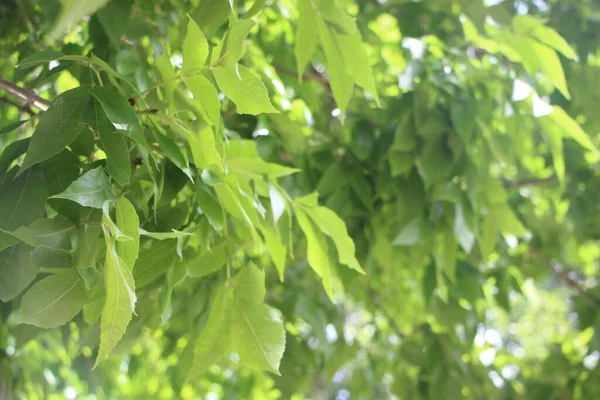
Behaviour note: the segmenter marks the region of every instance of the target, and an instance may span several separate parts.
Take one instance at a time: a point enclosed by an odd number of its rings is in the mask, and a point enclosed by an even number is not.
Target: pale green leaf
[[[518,33],[532,37],[544,44],[563,54],[566,57],[572,59],[576,59],[576,54],[572,47],[567,43],[565,39],[552,28],[548,26],[544,25],[544,21],[535,18],[529,15],[524,14],[515,16],[512,21],[513,29]]]
[[[216,88],[202,75],[195,75],[193,76],[185,77],[183,80],[185,84],[191,92],[196,100],[197,100],[202,104],[207,121],[212,125],[217,125],[220,120],[220,102]]]
[[[187,31],[183,46],[183,64],[180,73],[185,74],[190,72],[197,71],[203,66],[208,56],[209,50],[208,43],[204,35],[195,21],[190,17],[188,22]]]
[[[141,228],[139,228],[140,235],[147,236],[159,240],[175,239],[188,236],[193,236],[191,232],[178,231],[174,229],[170,232],[149,232]]]
[[[25,294],[21,302],[21,322],[43,328],[51,328],[60,326],[66,324],[78,314],[82,308],[87,296],[87,292],[83,281],[75,269],[66,270],[68,271],[51,275],[38,282],[30,289]]]
[[[213,189],[202,182],[203,181],[198,180],[195,191],[196,197],[199,207],[204,215],[206,216],[211,225],[215,230],[220,231],[223,229],[223,220],[224,216],[219,202]]]
[[[287,248],[273,227],[265,225],[261,227],[261,231],[270,254],[274,264],[278,272],[280,279],[283,283],[284,277]]]
[[[318,29],[316,23],[316,19],[318,18],[311,5],[311,0],[298,0],[298,6],[299,16],[297,29],[295,39],[295,46],[294,50],[297,64],[297,70],[299,79],[301,78],[308,63],[309,63],[317,49],[319,42]]]
[[[229,257],[228,250],[229,243],[226,241],[216,245],[205,251],[197,257],[187,262],[186,266],[189,276],[194,277],[203,277],[219,270],[225,266]]]
[[[238,67],[239,78],[234,70],[219,66],[212,69],[212,72],[219,87],[224,94],[235,103],[239,114],[248,114],[257,115],[263,113],[279,113],[272,105],[269,99],[268,93],[262,81],[252,72],[244,66],[240,65]]]
[[[302,209],[296,207],[295,212],[297,220],[307,240],[307,253],[308,261],[311,267],[322,280],[323,285],[328,296],[333,300],[332,273],[327,253],[327,243],[324,236],[316,231],[310,219]]]
[[[251,304],[235,299],[231,317],[231,327],[233,348],[239,356],[242,364],[255,368],[272,372],[279,375],[279,368],[285,347],[285,332],[281,318],[275,310],[264,304]]]
[[[345,222],[331,210],[325,207],[317,207],[303,210],[312,218],[314,223],[318,226],[320,230],[332,239],[335,244],[338,254],[339,262],[363,274],[365,273],[355,257],[355,248],[354,243],[348,234]]]
[[[114,240],[105,231],[106,257],[104,267],[105,301],[102,313],[100,327],[101,327],[100,344],[94,368],[103,360],[108,356],[111,351],[117,344],[121,340],[132,317],[137,299],[135,293],[135,283],[130,269],[118,255],[115,246]]]
[[[223,164],[221,156],[218,151],[216,145],[215,135],[211,126],[198,119],[195,125],[195,129],[191,131],[187,129],[183,131],[187,139],[191,149],[194,161],[197,167],[201,169],[207,169],[212,167],[219,171],[223,171]]]
[[[78,203],[86,207],[91,207],[101,209],[105,201],[115,201],[108,177],[100,166],[85,173],[75,181],[63,192],[53,196],[50,198],[58,198],[70,200]]]
[[[116,203],[116,224],[120,232],[133,240],[121,241],[117,241],[115,244],[117,254],[131,270],[133,269],[138,256],[140,236],[138,216],[134,207],[128,199],[124,197],[120,197]]]
[[[169,56],[165,49],[161,56],[156,59],[155,64],[159,72],[162,84],[161,89],[164,93],[164,96],[167,103],[169,105],[173,104],[174,93],[178,85],[177,76],[170,62]]]
[[[232,23],[228,29],[220,55],[220,64],[229,69],[234,70],[238,62],[241,58],[245,51],[245,41],[250,31],[256,24],[252,19],[245,19]]]
[[[212,303],[212,308],[208,320],[196,342],[196,346],[194,350],[194,362],[187,377],[191,378],[197,376],[224,357],[231,347],[231,336],[229,332],[231,328],[230,304],[231,300],[228,285],[228,281],[224,285],[219,288]]]
[[[82,269],[91,268],[95,267],[96,259],[102,243],[100,239],[101,229],[100,225],[86,224],[82,224],[77,228],[76,244],[71,252],[74,264],[77,268]]]
[[[567,114],[564,109],[558,106],[552,106],[552,112],[549,116],[540,118],[541,121],[544,118],[548,118],[561,128],[563,132],[563,136],[566,137],[571,138],[576,141],[585,148],[592,151],[598,151],[592,142],[590,137],[572,117]]]
[[[236,299],[251,304],[259,304],[263,301],[266,294],[265,279],[265,271],[260,269],[254,264],[250,263],[242,268],[241,269],[232,280],[233,290],[234,290]]]

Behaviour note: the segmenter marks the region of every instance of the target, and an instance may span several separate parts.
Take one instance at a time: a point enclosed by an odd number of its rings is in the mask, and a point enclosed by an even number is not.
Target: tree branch
[[[0,89],[2,89],[11,95],[18,98],[23,101],[25,101],[28,105],[33,106],[45,112],[51,103],[47,100],[40,97],[36,94],[28,89],[22,88],[10,82],[0,78]]]
[[[35,114],[29,105],[22,105],[15,102],[5,97],[0,97],[0,104],[8,104],[13,106],[17,108],[22,112],[26,113],[32,116],[35,115]]]
[[[568,287],[574,290],[596,308],[600,309],[600,298],[597,297],[588,292],[581,284],[571,277],[569,275],[569,271],[565,269],[559,269],[554,267],[554,265],[534,247],[530,247],[530,253],[536,258],[550,271]]]
[[[531,186],[543,184],[557,182],[557,175],[553,175],[545,178],[534,178],[517,180],[513,180],[503,179],[503,184],[505,188],[520,187],[527,186]]]

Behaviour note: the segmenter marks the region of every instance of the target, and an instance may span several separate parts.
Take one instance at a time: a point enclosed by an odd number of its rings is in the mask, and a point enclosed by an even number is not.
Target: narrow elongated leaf
[[[192,93],[195,99],[197,99],[203,106],[207,120],[212,125],[217,125],[220,119],[220,102],[216,88],[202,75],[196,75],[183,78],[185,84]]]
[[[0,157],[0,184],[3,182],[10,166],[16,159],[26,152],[30,142],[30,138],[26,138],[11,143],[5,146]]]
[[[62,8],[59,16],[50,35],[51,39],[56,39],[68,29],[73,27],[76,23],[85,17],[91,15],[106,5],[111,0],[91,0],[82,2],[78,0],[67,0],[62,3]]]
[[[209,50],[207,41],[204,35],[195,21],[190,17],[188,22],[187,31],[183,46],[183,64],[181,70],[183,74],[199,70],[204,64],[208,56]]]
[[[14,122],[4,126],[0,129],[0,135],[4,134],[9,133],[15,130],[25,123],[29,121],[30,120],[19,120],[21,121]]]
[[[82,269],[91,268],[95,266],[96,259],[102,243],[100,239],[101,229],[100,225],[84,224],[78,227],[76,245],[72,251],[72,255],[73,261],[76,267]]]
[[[116,207],[116,213],[117,227],[123,234],[132,239],[133,240],[121,241],[117,241],[115,245],[118,256],[123,260],[130,270],[132,270],[138,257],[140,236],[139,227],[139,219],[134,207],[128,199],[124,197],[122,197],[117,200]]]
[[[223,171],[223,163],[220,155],[216,147],[214,131],[208,124],[201,121],[197,121],[195,132],[185,131],[186,137],[191,148],[195,164],[199,168],[205,169],[213,167],[219,171]]]
[[[260,79],[244,66],[240,65],[238,67],[239,78],[234,70],[220,66],[213,68],[212,72],[219,87],[225,95],[235,103],[239,114],[250,114],[255,115],[263,113],[279,113],[272,105],[269,99],[267,91],[264,85]]]
[[[65,191],[51,197],[70,200],[78,203],[86,207],[91,207],[101,209],[105,201],[115,201],[108,178],[108,177],[100,166],[87,172],[70,185]]]
[[[76,228],[73,224],[67,220],[59,218],[53,219],[40,219],[27,226],[23,226],[12,232],[13,235],[33,247],[44,246],[57,249],[63,249],[70,250],[71,244],[69,234]]]
[[[195,193],[198,204],[203,214],[207,217],[210,224],[215,230],[220,231],[223,229],[223,212],[215,193],[211,187],[198,180],[195,187],[196,188]]]
[[[161,89],[168,104],[173,104],[174,93],[178,85],[177,76],[170,62],[168,53],[164,51],[159,58],[156,59],[155,64],[160,74],[160,77],[163,84]]]
[[[231,300],[228,288],[229,283],[226,283],[218,289],[212,304],[212,308],[207,322],[196,342],[196,346],[194,350],[194,361],[189,373],[189,377],[193,377],[198,375],[217,362],[222,359],[231,347],[231,337],[229,333],[231,322],[230,311],[229,309]]]
[[[299,79],[301,78],[307,65],[316,51],[319,43],[318,29],[316,23],[317,16],[312,7],[310,0],[299,0],[298,5],[299,17],[296,35],[295,49],[294,49],[297,65],[297,70]]]
[[[108,118],[97,99],[93,99],[89,104],[81,121],[89,126],[95,132],[99,139],[99,145],[106,154],[107,159],[106,170],[120,185],[126,185],[129,181],[131,174],[131,163],[129,153],[129,148],[127,138],[117,130]]]
[[[43,215],[46,201],[48,196],[48,189],[44,177],[39,168],[35,167],[23,174],[13,179],[9,177],[0,185],[0,228],[7,230],[13,230],[21,226],[29,224]]]
[[[307,255],[309,264],[321,279],[326,292],[331,299],[333,299],[333,295],[331,269],[327,254],[327,243],[325,239],[322,235],[319,236],[310,219],[302,209],[296,207],[295,212],[297,220],[307,240]]]
[[[336,247],[340,263],[344,264],[353,269],[363,274],[365,273],[359,264],[355,257],[355,248],[354,243],[347,233],[347,229],[344,221],[328,208],[324,207],[316,207],[311,209],[305,210],[322,232],[329,236],[334,242]]]
[[[117,253],[114,240],[105,231],[106,255],[104,270],[104,278],[106,299],[102,312],[100,327],[101,327],[100,344],[94,368],[104,359],[108,356],[111,351],[121,339],[133,315],[135,304],[137,299],[135,293],[135,283],[130,269],[120,257]]]
[[[21,174],[33,165],[50,158],[64,150],[64,148],[77,139],[83,128],[78,122],[80,116],[90,98],[90,90],[86,87],[79,87],[63,93],[55,98],[48,110],[43,113],[29,144],[26,156],[24,160],[19,174]]]
[[[256,24],[253,20],[249,19],[238,21],[230,25],[227,35],[220,54],[220,64],[230,69],[235,69],[238,62],[241,58],[245,51],[245,41],[250,31]]]
[[[275,230],[275,229],[269,226],[262,226],[261,231],[263,236],[272,260],[277,269],[281,281],[285,280],[284,279],[285,265],[287,249],[285,245]]]
[[[571,138],[576,141],[585,148],[592,151],[598,151],[592,142],[590,137],[574,119],[566,113],[564,109],[558,106],[552,106],[552,113],[547,116],[542,117],[539,119],[543,119],[547,118],[551,120],[562,129],[564,137]]]
[[[51,328],[63,325],[69,322],[73,317],[79,313],[83,306],[87,296],[87,292],[83,281],[75,269],[70,269],[65,272],[54,274],[36,283],[23,297],[21,304],[21,322],[36,326],[43,328]]]
[[[193,236],[193,234],[189,232],[185,232],[174,230],[171,232],[148,232],[141,228],[139,230],[140,235],[147,236],[158,240],[175,239],[184,237],[189,236]]]
[[[6,302],[12,299],[21,293],[32,281],[35,277],[38,271],[38,267],[31,261],[31,248],[26,245],[23,244],[11,247],[0,252],[0,300]]]

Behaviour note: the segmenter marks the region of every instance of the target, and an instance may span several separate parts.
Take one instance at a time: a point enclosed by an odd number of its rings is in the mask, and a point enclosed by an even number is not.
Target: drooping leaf
[[[177,76],[170,61],[168,53],[165,51],[155,60],[155,65],[159,72],[161,80],[163,84],[161,90],[163,91],[165,99],[169,105],[173,104],[174,93],[178,85]]]
[[[39,168],[34,167],[14,179],[9,176],[0,186],[0,229],[13,230],[21,226],[29,224],[42,216],[48,195],[48,190],[46,182],[42,173]]]
[[[191,148],[194,161],[198,168],[205,169],[213,167],[219,171],[223,171],[223,162],[216,146],[215,135],[210,125],[201,121],[197,121],[196,128],[194,131],[184,130],[185,134]]]
[[[42,115],[34,133],[31,138],[26,156],[19,172],[21,174],[31,167],[31,166],[48,159],[61,152],[67,146],[77,139],[83,128],[79,123],[79,118],[90,98],[90,91],[88,87],[82,86],[63,93],[55,98],[48,110]]]
[[[63,325],[69,322],[73,317],[79,313],[83,306],[87,296],[87,292],[83,281],[75,269],[69,269],[67,271],[51,275],[38,282],[31,288],[26,293],[23,297],[21,304],[21,322],[43,328],[51,328]]]
[[[188,22],[186,35],[183,46],[183,64],[181,69],[181,73],[184,74],[192,72],[199,72],[200,68],[204,65],[209,53],[208,43],[198,24],[190,17]]]
[[[55,39],[63,34],[74,25],[83,18],[91,15],[106,5],[111,0],[93,0],[82,2],[75,0],[65,0],[62,4],[61,12],[50,34],[51,39]]]
[[[121,185],[126,185],[129,181],[131,174],[131,164],[127,139],[124,135],[115,128],[104,112],[98,100],[93,99],[89,104],[84,115],[82,117],[81,121],[89,126],[99,138],[99,145],[106,154],[107,159],[106,170],[112,178],[116,180]]]
[[[312,8],[310,0],[298,0],[298,6],[299,16],[297,32],[296,31],[295,54],[299,79],[302,76],[307,65],[316,51],[319,43],[319,39],[316,21],[317,16]]]
[[[101,225],[91,224],[83,224],[77,228],[76,245],[72,251],[72,256],[75,266],[80,269],[92,268],[95,266],[96,258],[100,249],[102,242],[100,239],[101,229]]]
[[[91,207],[101,209],[105,201],[113,201],[115,200],[108,177],[100,166],[85,173],[74,182],[63,192],[50,197],[70,200],[78,203],[86,207]]]
[[[255,26],[255,22],[249,18],[244,20],[238,21],[230,25],[220,54],[220,60],[219,64],[229,69],[234,70],[238,62],[244,53],[246,48],[245,41],[251,29]]]
[[[117,254],[132,271],[138,257],[140,236],[139,225],[139,219],[135,209],[129,200],[124,197],[120,197],[116,203],[116,223],[118,228],[123,234],[132,239],[133,240],[120,241],[116,241],[115,246]]]
[[[272,105],[269,99],[267,91],[261,80],[252,72],[244,66],[240,65],[238,67],[239,78],[234,70],[219,66],[212,69],[212,72],[219,87],[227,97],[235,103],[239,114],[250,114],[255,115],[263,113],[279,113]]]
[[[69,234],[76,228],[70,221],[59,218],[52,219],[40,219],[27,226],[23,226],[12,232],[13,235],[33,247],[44,246],[56,249],[62,249],[69,250],[71,246]]]
[[[218,124],[220,117],[220,102],[216,88],[202,75],[195,75],[193,76],[185,77],[183,80],[185,84],[195,97],[202,105],[209,123],[212,125]]]
[[[106,257],[104,267],[105,301],[102,313],[100,327],[101,327],[100,344],[94,368],[104,359],[105,359],[121,339],[132,317],[137,299],[135,292],[135,283],[129,267],[119,256],[115,247],[115,241],[109,235],[105,228]]]
[[[33,262],[31,258],[31,248],[26,245],[23,244],[11,247],[0,252],[0,300],[6,302],[13,299],[23,291],[32,281],[35,277],[38,271],[38,267]]]
[[[223,212],[213,189],[202,182],[203,181],[197,180],[195,193],[198,204],[202,212],[208,219],[211,225],[215,230],[220,231],[223,229]]]

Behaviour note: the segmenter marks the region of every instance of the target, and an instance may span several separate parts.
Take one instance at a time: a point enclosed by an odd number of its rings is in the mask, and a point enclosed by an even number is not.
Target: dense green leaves
[[[543,2],[308,0],[91,1],[87,2],[29,0],[18,4],[0,3],[0,135],[0,397],[195,398],[288,398],[533,399],[598,397],[599,268],[598,115],[598,7],[588,1]]]
[[[87,296],[87,292],[82,279],[74,269],[69,270],[51,275],[36,283],[32,288],[28,290],[21,303],[21,322],[44,328],[50,328],[62,325],[70,321],[75,315],[79,313],[83,306]]]

